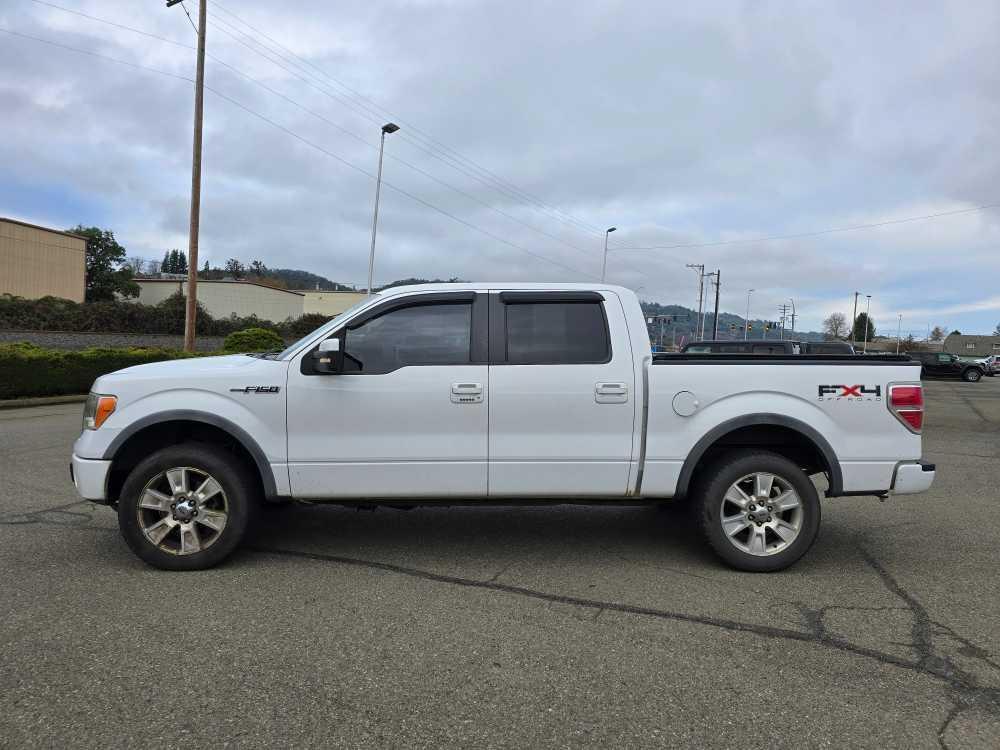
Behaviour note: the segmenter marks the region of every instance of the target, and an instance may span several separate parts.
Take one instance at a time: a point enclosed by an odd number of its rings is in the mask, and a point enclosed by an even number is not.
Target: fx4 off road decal
[[[836,384],[838,385],[818,385],[818,401],[837,401],[841,400],[858,401],[881,401],[882,395],[880,385],[869,386],[860,384],[852,385]]]

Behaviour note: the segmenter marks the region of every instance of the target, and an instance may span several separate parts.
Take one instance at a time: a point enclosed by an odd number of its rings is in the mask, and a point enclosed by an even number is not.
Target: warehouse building
[[[944,351],[953,354],[963,357],[985,357],[991,355],[1000,355],[1000,335],[965,335],[952,333],[946,337],[944,344]]]
[[[304,295],[299,292],[277,288],[246,280],[199,280],[197,284],[197,301],[215,318],[256,316],[262,319],[278,322],[302,316],[304,308]],[[186,296],[188,283],[185,279],[135,279],[140,288],[140,296],[132,301],[148,305],[157,305],[179,291]]]
[[[80,236],[19,221],[0,217],[0,294],[9,294],[31,299],[52,296],[83,303],[85,294],[85,274],[86,240]]]
[[[303,290],[299,293],[304,295],[303,313],[315,313],[333,317],[343,312],[352,306],[365,299],[367,295],[365,292],[341,291],[324,291]]]

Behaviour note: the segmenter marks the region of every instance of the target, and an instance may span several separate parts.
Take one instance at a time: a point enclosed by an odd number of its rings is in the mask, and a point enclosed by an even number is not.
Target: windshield
[[[319,328],[323,328],[344,317],[352,314],[359,309],[367,305],[380,297],[379,292],[356,303],[334,317],[329,321],[321,326],[295,341],[279,353],[274,355],[274,359],[282,359],[289,355],[299,347],[304,340],[314,335]]]

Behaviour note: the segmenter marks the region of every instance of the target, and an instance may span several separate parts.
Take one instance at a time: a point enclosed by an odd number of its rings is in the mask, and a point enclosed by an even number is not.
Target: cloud
[[[411,276],[577,280],[600,274],[604,227],[616,225],[613,247],[686,244],[806,232],[964,208],[999,201],[1000,49],[995,43],[1000,7],[985,0],[951,4],[724,2],[691,5],[612,2],[510,5],[484,2],[375,2],[337,5],[311,0],[281,10],[261,0],[210,7],[208,85],[370,174],[375,171],[379,125],[390,119],[404,126],[386,142],[385,180],[477,228],[479,232],[392,189],[382,191],[376,274],[382,280]],[[158,258],[166,248],[186,245],[192,94],[189,83],[5,35],[0,46],[0,88],[8,131],[0,142],[0,178],[19,189],[0,193],[0,212],[58,226],[100,222],[113,228],[132,254]],[[992,300],[991,280],[1000,277],[1000,211],[995,210],[810,238],[644,253],[610,252],[609,280],[642,289],[644,298],[692,303],[698,292],[689,262],[722,269],[722,309],[742,313],[750,287],[754,316],[775,317],[777,305],[794,298],[802,327],[816,328],[831,310],[849,313],[855,290],[872,295],[873,316],[884,321],[903,313],[915,329],[947,319],[964,330],[993,330],[994,309],[967,300]],[[370,178],[211,93],[207,94],[201,253],[218,263],[231,256],[311,270],[350,283],[365,279],[374,185]],[[193,75],[193,52],[24,0],[0,8],[0,26],[188,77]],[[92,0],[61,0],[68,7],[187,44],[195,39],[182,9]],[[306,60],[252,52],[263,39],[225,12],[229,9]],[[319,118],[234,73],[220,59],[312,110]]]

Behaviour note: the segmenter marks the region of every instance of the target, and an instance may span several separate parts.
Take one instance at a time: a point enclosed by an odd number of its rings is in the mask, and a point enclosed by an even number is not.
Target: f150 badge
[[[280,392],[280,386],[247,386],[242,388],[231,388],[230,392],[265,394],[275,394]]]
[[[836,401],[845,399],[851,401],[881,401],[881,385],[870,386],[862,385],[848,385],[839,384],[835,385],[818,385],[818,401]]]

